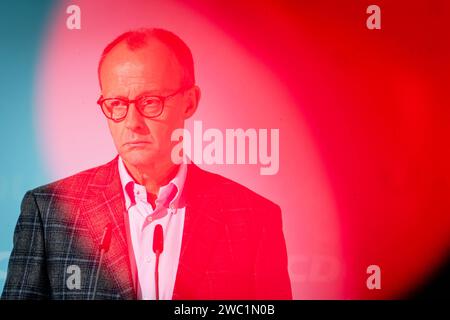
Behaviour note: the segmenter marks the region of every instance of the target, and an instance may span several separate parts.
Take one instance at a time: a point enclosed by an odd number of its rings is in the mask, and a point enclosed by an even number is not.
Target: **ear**
[[[188,119],[189,118],[194,114],[197,109],[201,94],[200,88],[198,86],[194,85],[193,87],[188,90],[185,94],[186,95],[187,103],[184,112],[184,119]]]

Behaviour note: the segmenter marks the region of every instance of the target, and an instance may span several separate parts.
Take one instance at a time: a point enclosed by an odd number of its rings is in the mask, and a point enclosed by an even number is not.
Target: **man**
[[[2,298],[10,299],[292,299],[291,288],[287,268],[287,253],[282,231],[281,212],[277,205],[238,184],[223,177],[202,170],[193,164],[175,164],[171,157],[172,149],[179,141],[171,141],[171,134],[176,129],[184,127],[184,121],[194,114],[200,98],[200,90],[195,84],[192,54],[184,42],[173,33],[160,29],[141,29],[123,34],[105,48],[98,67],[101,94],[98,103],[107,119],[110,131],[119,155],[109,163],[27,192],[21,206],[21,211],[14,235],[14,247],[10,258],[7,277]],[[157,260],[153,249],[156,224],[163,229],[162,252]]]

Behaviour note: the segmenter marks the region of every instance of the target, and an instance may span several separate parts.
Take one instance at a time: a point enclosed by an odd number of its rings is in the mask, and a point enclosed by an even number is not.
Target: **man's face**
[[[135,51],[130,51],[124,43],[119,44],[105,57],[100,72],[100,79],[102,87],[102,94],[104,98],[125,98],[133,100],[142,96],[153,95],[166,96],[175,92],[181,87],[182,69],[172,52],[165,45],[154,39],[146,47]],[[197,101],[191,97],[196,94],[191,90],[187,90],[165,100],[163,112],[159,117],[150,119],[143,117],[137,110],[135,104],[130,104],[126,118],[118,123],[108,119],[109,128],[117,150],[126,163],[138,167],[147,166],[159,162],[167,163],[170,159],[172,148],[177,142],[171,142],[171,133],[178,128],[183,128],[185,119],[195,111]]]

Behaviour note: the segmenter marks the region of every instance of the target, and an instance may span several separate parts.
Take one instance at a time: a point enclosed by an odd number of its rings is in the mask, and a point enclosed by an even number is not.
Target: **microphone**
[[[158,269],[159,265],[159,257],[161,253],[162,253],[164,248],[163,231],[162,226],[158,223],[155,227],[154,231],[153,244],[153,250],[156,255],[155,270],[155,284],[156,300],[159,300],[159,273]]]
[[[98,268],[96,274],[95,281],[92,298],[91,300],[95,300],[98,280],[101,267],[102,267],[103,257],[105,253],[109,250],[111,241],[112,233],[112,228],[111,223],[110,223],[105,226],[102,238],[99,247],[100,255]]]

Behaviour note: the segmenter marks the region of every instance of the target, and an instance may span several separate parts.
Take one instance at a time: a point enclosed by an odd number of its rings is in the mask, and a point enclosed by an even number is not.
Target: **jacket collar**
[[[225,230],[222,212],[222,206],[219,200],[220,191],[220,187],[214,184],[218,179],[211,179],[214,175],[200,169],[194,163],[188,165],[187,174],[183,197],[186,202],[186,207],[181,250],[175,285],[173,295],[173,300],[188,299],[207,299],[206,292],[199,292],[199,284],[206,273],[207,267],[214,249],[219,239],[223,238]],[[218,187],[219,191],[213,191]]]
[[[110,223],[112,227],[112,236],[109,250],[105,255],[102,267],[109,273],[122,298],[127,299],[134,299],[135,297],[127,249],[126,235],[124,214],[125,210],[124,199],[117,167],[117,157],[105,165],[98,167],[87,187],[86,194],[81,209],[83,213],[95,244],[99,244],[105,228]]]

